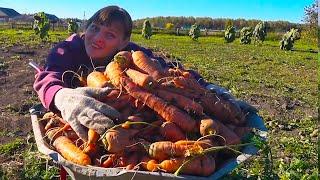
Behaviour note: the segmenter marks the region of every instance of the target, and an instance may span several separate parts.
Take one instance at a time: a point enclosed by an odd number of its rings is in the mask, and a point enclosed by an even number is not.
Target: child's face
[[[121,27],[118,23],[111,23],[111,25],[107,26],[101,25],[97,23],[92,23],[87,29],[85,35],[85,48],[88,55],[90,57],[95,60],[101,60],[105,59],[105,58],[113,55],[118,51],[125,47],[128,44],[129,38],[124,38],[124,34],[122,28],[118,28]]]

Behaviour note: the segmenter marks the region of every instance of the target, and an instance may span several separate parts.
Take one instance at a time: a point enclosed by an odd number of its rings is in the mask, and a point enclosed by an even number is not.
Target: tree
[[[70,34],[77,33],[79,28],[79,27],[76,21],[71,19],[71,20],[68,21],[68,33]]]
[[[165,27],[168,31],[169,30],[173,29],[174,25],[173,23],[166,23]]]
[[[249,44],[251,43],[252,29],[251,27],[243,27],[240,32],[240,43],[243,44]]]
[[[255,42],[262,42],[264,41],[266,36],[267,36],[267,23],[265,22],[259,22],[255,27],[254,31],[253,32],[253,37]]]
[[[49,20],[45,14],[44,12],[40,12],[34,15],[34,21],[33,28],[35,32],[35,34],[39,35],[40,39],[43,41],[44,41],[49,37],[48,32],[50,28],[50,25]]]
[[[311,5],[304,8],[304,17],[303,21],[308,25],[308,28],[306,30],[307,35],[308,35],[313,38],[316,38],[317,36],[318,16],[318,5],[316,0]]]
[[[149,20],[145,20],[143,24],[142,35],[145,39],[150,39],[150,38],[152,35],[152,28],[150,23]]]
[[[200,28],[199,27],[196,23],[192,25],[190,31],[189,30],[189,35],[192,39],[193,40],[197,40],[200,36]]]
[[[235,32],[235,27],[231,26],[226,29],[224,37],[227,43],[233,42],[235,40],[235,36],[236,30]]]
[[[292,28],[292,29],[284,34],[281,41],[280,42],[280,49],[283,50],[292,50],[294,42],[299,39],[300,39],[300,34],[298,30],[299,29],[296,29]]]

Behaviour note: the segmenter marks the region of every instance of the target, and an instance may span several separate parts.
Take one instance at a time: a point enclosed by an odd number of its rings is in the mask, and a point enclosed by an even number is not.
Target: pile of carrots
[[[230,148],[240,144],[244,134],[250,132],[252,128],[246,127],[245,115],[237,104],[234,98],[230,96],[223,97],[200,86],[194,76],[187,70],[181,67],[163,69],[159,63],[140,51],[131,52],[123,51],[118,53],[106,67],[104,72],[94,71],[87,76],[79,79],[83,86],[94,87],[114,87],[111,92],[98,100],[112,107],[121,113],[121,118],[114,120],[116,125],[101,135],[89,128],[88,133],[88,141],[82,141],[65,121],[58,114],[47,113],[42,119],[45,124],[46,138],[50,145],[66,159],[80,165],[93,165],[108,168],[123,168],[133,170],[159,171],[171,173],[178,173],[202,176],[209,176],[220,166],[236,155],[239,150]]]

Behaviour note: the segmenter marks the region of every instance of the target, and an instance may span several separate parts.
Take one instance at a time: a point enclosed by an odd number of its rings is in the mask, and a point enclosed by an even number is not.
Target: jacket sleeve
[[[72,59],[74,58],[71,52],[70,47],[70,41],[63,41],[53,48],[49,54],[46,60],[46,64],[42,72],[36,74],[35,79],[33,86],[38,95],[41,102],[45,108],[55,112],[57,111],[54,105],[54,97],[56,92],[62,88],[71,86],[63,82],[62,77],[63,73],[68,70],[74,70],[74,65]]]

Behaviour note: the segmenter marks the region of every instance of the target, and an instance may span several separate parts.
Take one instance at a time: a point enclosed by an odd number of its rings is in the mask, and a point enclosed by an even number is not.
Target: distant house
[[[8,22],[10,18],[11,19],[15,17],[21,15],[18,12],[13,9],[9,8],[6,8],[0,7],[0,21],[3,21]]]
[[[33,14],[24,14],[17,16],[11,19],[13,20],[23,22],[33,22],[34,20],[33,16],[35,15]],[[48,18],[50,23],[56,23],[60,20],[59,19],[57,16],[50,14],[45,13],[47,17]]]

